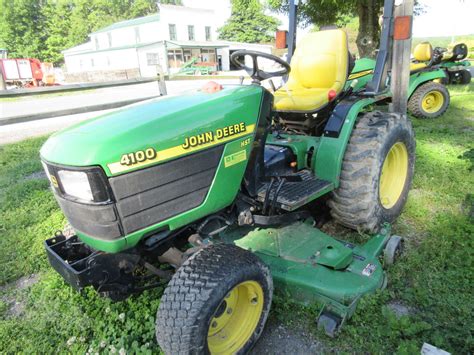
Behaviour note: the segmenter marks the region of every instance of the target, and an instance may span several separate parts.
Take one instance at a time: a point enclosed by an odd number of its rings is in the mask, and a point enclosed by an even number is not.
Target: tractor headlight
[[[73,200],[84,203],[101,204],[112,202],[112,196],[109,185],[108,180],[103,171],[100,167],[73,167],[53,164],[43,161],[43,166],[54,190],[58,195],[66,199]]]
[[[94,201],[92,190],[87,173],[78,171],[60,170],[58,172],[58,176],[65,194],[86,201]]]

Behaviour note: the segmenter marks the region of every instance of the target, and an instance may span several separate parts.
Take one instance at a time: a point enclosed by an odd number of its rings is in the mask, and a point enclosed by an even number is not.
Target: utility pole
[[[395,1],[394,16],[393,50],[392,55],[391,80],[392,103],[390,106],[390,112],[400,113],[406,115],[407,110],[408,90],[410,75],[410,60],[412,37],[413,14],[414,0],[399,0]]]

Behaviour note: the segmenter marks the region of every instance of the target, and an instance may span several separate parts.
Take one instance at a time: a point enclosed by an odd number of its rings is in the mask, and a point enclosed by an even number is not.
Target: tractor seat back
[[[415,60],[421,62],[430,61],[432,57],[433,53],[433,49],[430,43],[428,42],[422,42],[415,47],[413,54]]]
[[[308,34],[298,43],[291,62],[291,70],[287,83],[281,88],[275,92],[275,107],[277,111],[296,112],[313,112],[326,105],[330,99],[342,91],[348,77],[349,53],[346,33],[339,29],[331,29]]]

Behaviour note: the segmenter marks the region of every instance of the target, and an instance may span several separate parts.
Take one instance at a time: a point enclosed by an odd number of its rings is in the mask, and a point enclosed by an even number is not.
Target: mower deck
[[[325,328],[329,335],[333,335],[346,319],[352,315],[359,299],[363,295],[385,287],[386,283],[385,273],[378,258],[381,254],[390,236],[390,226],[386,225],[381,232],[370,239],[364,245],[358,246],[335,239],[312,226],[312,221],[308,221],[277,228],[258,228],[245,232],[237,229],[226,233],[220,237],[226,242],[231,242],[258,255],[271,269],[273,278],[277,288],[291,297],[299,303],[308,304],[316,303],[322,305],[320,316],[325,318],[330,317],[335,323],[332,332]]]

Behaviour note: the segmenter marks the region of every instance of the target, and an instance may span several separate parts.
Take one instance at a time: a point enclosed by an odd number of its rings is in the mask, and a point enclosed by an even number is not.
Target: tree
[[[118,21],[131,19],[152,14],[158,12],[156,0],[33,0],[0,0],[0,48],[7,48],[10,57],[34,57],[44,61],[49,61],[59,65],[64,59],[60,51],[87,41],[89,33]]]
[[[223,27],[218,30],[220,39],[242,42],[254,43],[269,42],[274,39],[274,34],[280,22],[275,18],[264,13],[264,9],[259,0],[232,0],[232,10],[230,18],[226,22]]]
[[[354,16],[358,16],[359,20],[359,24],[358,35],[356,41],[360,57],[371,57],[375,55],[375,51],[379,45],[380,34],[379,17],[382,13],[384,0],[308,0],[304,4],[300,4],[298,8],[299,14],[298,21],[304,25],[311,23],[321,26],[335,24],[341,27],[347,24]],[[288,11],[288,0],[270,0],[270,6],[279,11]],[[420,13],[423,9],[417,6],[416,11]]]

